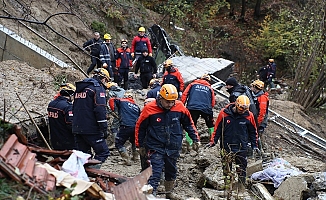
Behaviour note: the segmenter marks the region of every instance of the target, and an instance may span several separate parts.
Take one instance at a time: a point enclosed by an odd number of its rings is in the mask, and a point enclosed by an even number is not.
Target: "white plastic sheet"
[[[88,162],[88,159],[92,156],[89,154],[87,154],[80,151],[74,150],[73,151],[73,152],[68,159],[63,163],[62,168],[63,171],[68,173],[74,177],[78,178],[82,180],[89,181],[89,179],[87,175],[83,165]]]

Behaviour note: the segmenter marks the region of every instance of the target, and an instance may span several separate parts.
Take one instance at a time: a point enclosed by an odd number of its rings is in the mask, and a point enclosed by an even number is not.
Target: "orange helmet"
[[[160,96],[166,100],[177,100],[178,98],[178,92],[175,86],[171,84],[164,84],[160,90],[159,95],[160,93]]]
[[[169,59],[167,60],[163,63],[163,65],[166,69],[167,68],[173,65],[173,61],[171,59]]]
[[[257,89],[262,90],[264,87],[264,82],[263,82],[260,80],[255,80],[251,85],[254,87],[259,88]]]
[[[236,100],[235,104],[236,106],[240,111],[249,110],[250,102],[249,98],[245,95],[240,95]]]

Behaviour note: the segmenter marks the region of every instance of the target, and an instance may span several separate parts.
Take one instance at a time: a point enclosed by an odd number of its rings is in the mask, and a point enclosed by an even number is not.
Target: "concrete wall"
[[[0,61],[9,60],[17,60],[25,62],[34,67],[39,69],[44,67],[51,66],[54,62],[57,66],[64,67],[68,67],[68,65],[62,61],[58,59],[30,42],[20,37],[16,34],[0,24]]]

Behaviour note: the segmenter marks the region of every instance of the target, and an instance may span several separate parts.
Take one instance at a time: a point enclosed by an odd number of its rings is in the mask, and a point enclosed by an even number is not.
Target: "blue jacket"
[[[73,114],[72,107],[73,107],[72,103],[68,101],[68,99],[62,96],[58,96],[57,98],[50,102],[47,109],[48,113],[50,132],[51,146],[56,150],[70,150],[74,149],[75,144],[74,139],[74,137],[72,133],[72,126]]]
[[[120,126],[122,126],[135,127],[136,123],[137,120],[140,114],[140,109],[139,107],[132,98],[111,98],[109,101],[109,103],[111,110],[115,110],[115,105],[118,110],[119,116]]]
[[[110,49],[110,47],[108,43],[103,43],[101,44],[100,55],[100,59],[103,65],[105,63],[109,65],[107,66],[111,66],[111,60],[115,60],[115,55],[112,59],[111,57],[111,53],[112,55],[111,51],[114,51],[113,54],[114,56],[116,52],[115,51],[114,49]]]
[[[158,95],[161,88],[161,86],[160,85],[156,85],[156,86],[147,92],[146,98],[156,98]]]
[[[212,114],[213,112],[212,110],[215,104],[215,97],[214,92],[210,85],[206,80],[198,79],[190,83],[184,91],[181,100],[186,106],[188,110],[198,110],[203,112],[207,114]]]
[[[175,101],[175,105],[169,110],[163,109],[158,100],[150,102],[146,105],[142,111],[140,116],[136,124],[135,133],[136,147],[145,147],[149,150],[154,150],[161,154],[165,154],[165,153],[169,156],[174,155],[178,156],[182,146],[183,132],[184,128],[194,142],[199,142],[199,137],[190,114],[181,101],[177,100]]]
[[[230,104],[223,108],[220,112],[217,119],[215,124],[214,131],[211,137],[210,142],[214,142],[216,144],[220,139],[220,147],[225,150],[229,152],[247,151],[248,142],[250,142],[253,148],[257,147],[258,134],[257,132],[255,120],[253,114],[249,111],[247,111],[243,114],[234,113],[233,109],[235,106],[235,104]]]
[[[107,132],[107,121],[106,114],[107,116],[106,101],[106,92],[100,80],[93,78],[87,78],[82,81],[76,83],[76,91],[74,96],[73,111],[74,115],[73,120],[73,128],[72,126],[73,133],[80,134],[99,134]]]

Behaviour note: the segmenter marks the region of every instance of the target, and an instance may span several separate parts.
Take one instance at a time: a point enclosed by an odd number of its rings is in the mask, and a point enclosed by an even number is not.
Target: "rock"
[[[274,193],[273,197],[279,199],[290,200],[299,199],[297,200],[302,199],[302,194],[304,191],[308,191],[308,185],[306,181],[303,177],[299,176],[292,176],[294,177],[290,177],[285,180]]]
[[[258,160],[252,163],[248,163],[247,170],[247,176],[249,177],[254,173],[260,171],[264,170],[263,169],[262,164],[262,160]]]
[[[255,184],[253,184],[252,187],[252,189],[256,195],[258,195],[260,199],[268,200],[272,200],[274,199],[263,184],[259,183]]]

